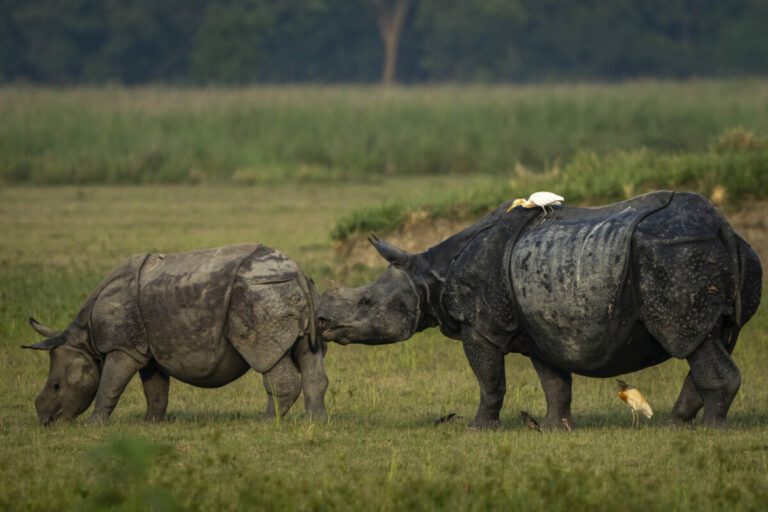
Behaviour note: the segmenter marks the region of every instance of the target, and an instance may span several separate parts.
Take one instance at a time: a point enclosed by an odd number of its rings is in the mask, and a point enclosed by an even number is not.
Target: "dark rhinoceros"
[[[469,427],[497,429],[505,388],[504,354],[514,352],[529,356],[539,376],[547,401],[546,428],[571,426],[571,373],[595,377],[610,377],[655,365],[671,357],[688,359],[690,370],[671,415],[671,422],[690,422],[703,406],[703,425],[724,425],[727,411],[740,385],[740,373],[730,356],[742,325],[755,313],[760,300],[762,270],[756,254],[709,201],[697,194],[660,191],[596,209],[555,206],[550,214],[539,209],[509,208],[508,202],[463,231],[420,254],[411,255],[372,236],[371,243],[391,265],[375,282],[353,289],[327,289],[318,307],[318,328],[324,338],[342,343],[382,344],[401,341],[428,327],[438,326],[447,337],[461,340],[466,355],[481,387],[480,407]]]
[[[173,254],[137,254],[121,262],[90,296],[71,324],[61,333],[30,320],[36,331],[50,338],[25,348],[48,350],[50,355],[50,372],[44,388],[34,402],[40,421],[46,424],[57,419],[73,419],[87,409],[95,396],[95,405],[89,422],[106,422],[130,378],[139,372],[147,402],[146,420],[157,421],[164,419],[168,400],[169,376],[200,387],[218,387],[233,381],[251,368],[261,373],[268,396],[266,415],[285,414],[303,389],[307,413],[316,418],[325,419],[324,394],[328,383],[323,366],[324,343],[315,336],[314,318],[315,290],[312,283],[291,260],[278,251],[259,244],[241,244],[232,246]]]

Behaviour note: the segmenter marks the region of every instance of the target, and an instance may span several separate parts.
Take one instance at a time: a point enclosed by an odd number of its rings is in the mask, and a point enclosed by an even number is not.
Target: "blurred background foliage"
[[[758,75],[768,73],[768,3],[764,0],[505,0],[169,0],[0,0],[0,81],[59,84],[106,83],[238,84],[260,82],[374,83],[384,78],[385,32],[394,37],[395,80],[405,83],[444,81],[470,82],[619,79],[646,76],[677,78]]]

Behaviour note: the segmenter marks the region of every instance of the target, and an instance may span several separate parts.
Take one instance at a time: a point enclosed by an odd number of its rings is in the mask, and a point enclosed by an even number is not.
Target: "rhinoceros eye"
[[[370,300],[368,297],[364,296],[359,299],[358,304],[361,305],[365,306],[370,305]]]
[[[60,384],[57,382],[55,383],[53,383],[53,388],[54,390],[58,390],[60,388]]]

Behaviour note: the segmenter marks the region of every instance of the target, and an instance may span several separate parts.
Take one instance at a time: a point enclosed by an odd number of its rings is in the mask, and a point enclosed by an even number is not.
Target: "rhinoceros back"
[[[227,353],[227,335],[231,316],[251,315],[251,328],[268,319],[266,313],[257,318],[237,302],[247,299],[253,301],[274,292],[268,284],[281,283],[296,279],[299,268],[280,252],[259,244],[241,244],[231,246],[180,253],[135,255],[119,264],[93,295],[90,316],[91,334],[98,351],[104,354],[118,349],[145,363],[153,357],[159,361],[170,359],[201,368],[183,368],[184,373],[201,374]],[[249,340],[233,340],[236,349],[242,354],[244,349],[261,354],[260,349],[252,344],[252,335]],[[267,301],[277,311],[268,311],[273,315],[282,313],[276,297]],[[281,340],[281,346],[264,352],[285,352],[291,345]],[[268,355],[264,364],[274,363]],[[235,294],[234,315],[231,314]],[[305,327],[309,318],[302,318]]]
[[[669,192],[660,192],[601,208],[564,208],[539,223],[532,222],[516,243],[510,257],[510,279],[521,313],[530,332],[544,351],[564,361],[587,360],[597,361],[604,357],[605,345],[599,341],[618,336],[622,325],[617,320],[624,312],[622,290],[624,289],[632,237],[636,226],[645,216],[666,206],[673,194]]]
[[[162,361],[165,355],[173,355],[174,359],[206,362],[216,358],[221,351],[221,345],[230,303],[231,290],[240,266],[250,255],[265,247],[257,244],[242,244],[173,254],[153,254],[148,257],[141,270],[138,300],[148,343],[155,358]]]

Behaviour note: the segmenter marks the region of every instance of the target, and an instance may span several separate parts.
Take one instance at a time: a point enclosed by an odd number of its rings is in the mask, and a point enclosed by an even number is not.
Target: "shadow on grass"
[[[626,429],[631,429],[631,417],[628,411],[626,417],[620,415],[592,413],[588,414],[577,414],[573,416],[573,422],[576,429],[603,429],[607,428]],[[728,427],[731,429],[748,430],[765,428],[768,423],[768,413],[760,411],[761,412],[735,412],[728,415]],[[666,429],[670,427],[664,424],[669,417],[669,411],[654,415],[651,421],[641,417],[641,428],[655,428]],[[522,421],[514,417],[502,418],[504,428],[524,429],[525,427]],[[678,428],[696,428],[701,425],[695,420],[692,424],[684,425]],[[701,412],[697,416],[698,421],[701,417]]]
[[[243,421],[256,422],[264,422],[271,421],[264,418],[263,412],[258,411],[183,411],[169,411],[164,421],[157,424],[180,423],[198,424],[221,423],[226,423]],[[125,422],[140,424],[144,423],[149,424],[145,422],[143,414],[124,419]],[[112,420],[113,423],[119,420]],[[287,418],[292,416],[290,413]]]
[[[426,412],[409,418],[395,417],[383,415],[366,415],[352,411],[350,412],[336,412],[331,415],[330,424],[338,425],[379,427],[390,429],[436,428],[441,429],[466,428],[473,415],[453,412],[447,414],[434,411]],[[169,412],[164,423],[187,424],[200,424],[250,422],[268,424],[275,420],[265,418],[261,411],[174,411]],[[631,416],[591,413],[573,415],[573,425],[575,429],[631,429]],[[728,417],[728,428],[733,429],[745,430],[764,429],[768,424],[768,412],[745,412],[732,412]],[[502,431],[527,430],[526,426],[517,414],[502,414],[501,421]],[[651,420],[641,419],[641,428],[669,428],[663,424],[668,417],[668,413],[655,415]],[[309,420],[302,411],[291,411],[281,420],[288,423],[305,422]],[[121,420],[125,423],[144,424],[143,414]],[[697,428],[699,423],[695,423],[680,428]],[[543,423],[543,416],[535,418],[539,423]]]
[[[625,417],[621,415],[592,413],[573,415],[573,428],[578,429],[632,429],[630,413]],[[452,428],[459,426],[466,428],[472,416],[461,416],[457,415],[447,420],[445,415],[427,413],[416,418],[409,424],[402,423],[396,426],[406,427],[419,427]],[[751,430],[764,429],[768,424],[768,412],[739,412],[728,414],[728,428],[734,430]],[[518,415],[506,414],[501,417],[502,430],[524,430],[528,429]],[[665,430],[671,428],[664,423],[668,419],[669,413],[655,415],[651,420],[641,419],[641,428],[654,428]],[[678,427],[684,429],[692,429],[700,427],[700,423],[696,422]],[[542,425],[544,417],[533,418]],[[700,419],[701,413],[696,417]]]

